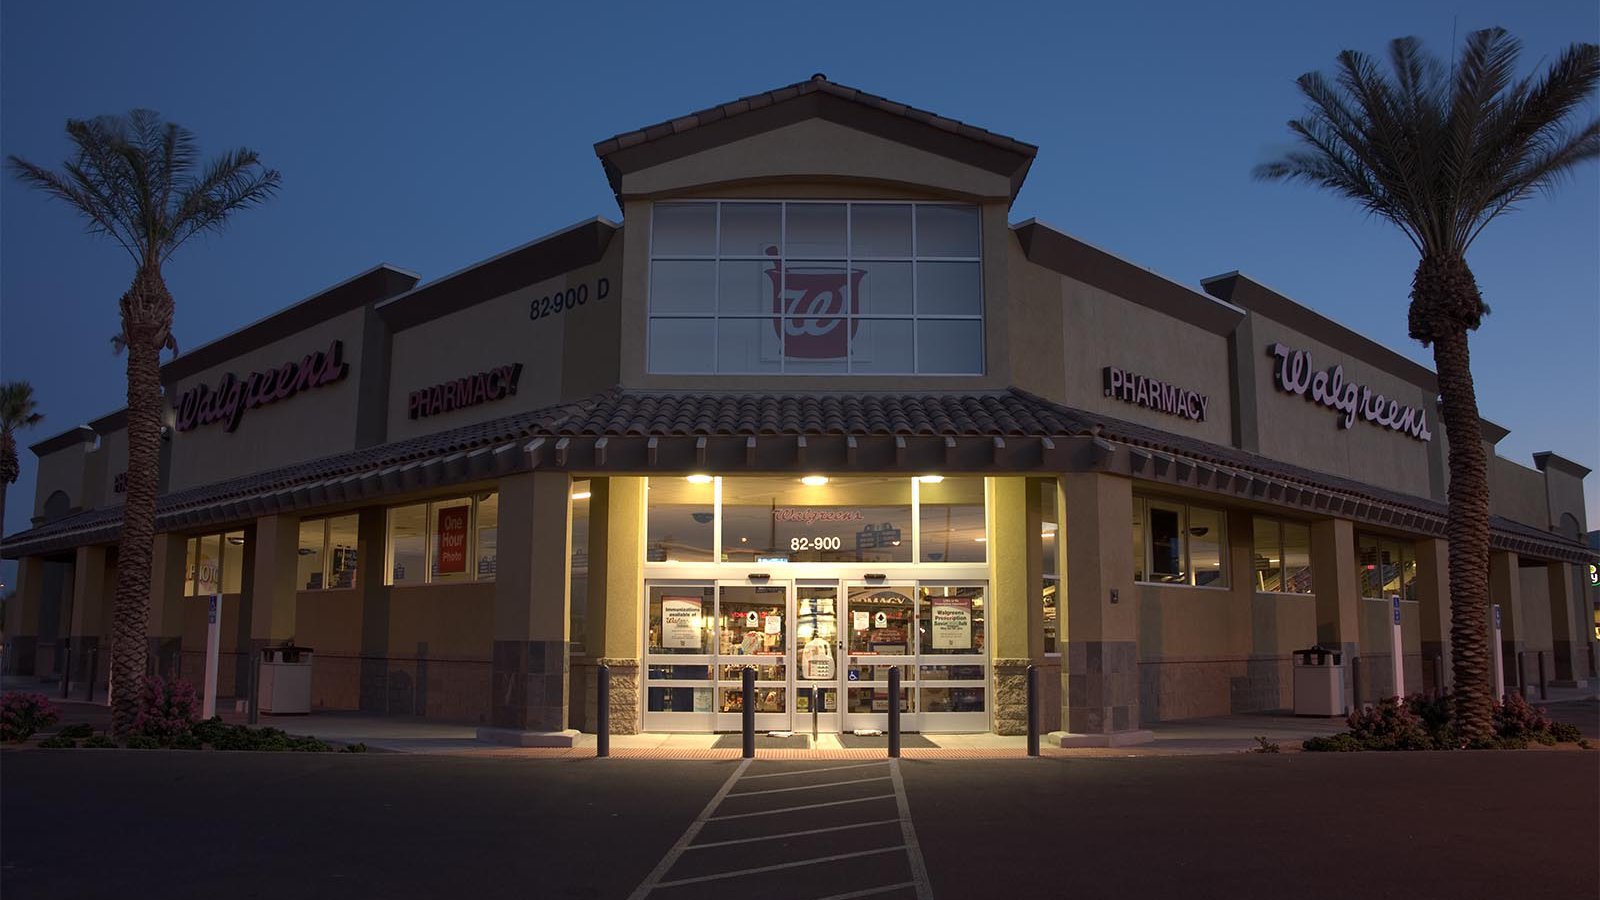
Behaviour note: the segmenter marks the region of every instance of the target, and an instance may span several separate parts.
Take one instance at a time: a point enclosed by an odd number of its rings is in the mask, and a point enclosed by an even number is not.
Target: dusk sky
[[[1452,54],[1452,35],[1499,24],[1525,40],[1524,67],[1544,64],[1570,42],[1600,40],[1600,7],[1592,0],[1515,4],[1459,2],[1041,4],[1039,13],[928,4],[533,4],[275,3],[266,5],[6,3],[0,11],[0,150],[57,168],[68,152],[64,120],[148,106],[195,131],[206,154],[247,144],[284,175],[280,197],[240,216],[227,233],[189,243],[167,266],[180,348],[191,349],[384,261],[434,279],[583,218],[621,216],[591,145],[613,134],[810,77],[812,73],[1039,145],[1040,150],[1011,219],[1037,218],[1188,285],[1235,268],[1431,368],[1431,353],[1406,337],[1406,300],[1416,256],[1399,231],[1309,187],[1254,182],[1249,170],[1289,144],[1284,122],[1302,110],[1293,79],[1309,69],[1328,69],[1344,47],[1381,55],[1391,37],[1419,35],[1435,53]],[[1491,225],[1468,256],[1493,312],[1472,341],[1482,415],[1512,431],[1499,452],[1522,464],[1548,449],[1600,470],[1600,166],[1590,165],[1560,190]],[[124,405],[124,360],[110,352],[118,299],[132,277],[129,259],[113,242],[86,236],[80,218],[7,176],[0,188],[0,378],[32,381],[46,421],[18,438],[22,448]],[[34,456],[25,449],[4,517],[6,534],[26,527],[33,507]],[[1588,479],[1589,527],[1600,521],[1600,474]]]

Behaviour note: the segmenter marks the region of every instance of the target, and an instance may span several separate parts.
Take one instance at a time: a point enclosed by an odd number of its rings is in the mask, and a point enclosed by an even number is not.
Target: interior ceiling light
[[[976,542],[983,543],[987,541],[986,537],[977,537],[973,539]]]
[[[929,484],[934,484],[941,483],[945,477],[941,475],[932,474],[919,476],[917,480],[922,483]]]
[[[587,491],[579,491],[581,492],[576,492],[571,495],[571,499],[576,501],[579,500],[586,500],[591,498],[593,492]]]
[[[826,476],[818,475],[808,475],[801,479],[802,484],[809,486],[822,486],[827,484],[829,480]]]
[[[685,477],[689,483],[698,485],[703,484],[708,484],[713,481],[713,477],[706,474],[692,474]]]

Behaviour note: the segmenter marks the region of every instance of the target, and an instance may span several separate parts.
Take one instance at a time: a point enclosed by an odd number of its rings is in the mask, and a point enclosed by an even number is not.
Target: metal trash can
[[[263,648],[259,676],[258,699],[260,713],[270,715],[302,715],[310,713],[311,700],[312,648],[289,645]]]
[[[1346,714],[1344,668],[1341,652],[1316,645],[1310,648],[1294,651],[1293,678],[1294,714],[1306,716],[1342,716]]]

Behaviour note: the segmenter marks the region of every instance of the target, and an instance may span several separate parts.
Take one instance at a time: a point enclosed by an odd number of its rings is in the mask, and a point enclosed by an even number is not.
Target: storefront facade
[[[1043,722],[1068,742],[1120,743],[1152,721],[1288,707],[1292,651],[1320,641],[1360,660],[1350,684],[1365,700],[1390,693],[1388,616],[1399,597],[1408,691],[1448,682],[1444,440],[1433,373],[1236,272],[1187,288],[1034,220],[1010,225],[1007,212],[1035,156],[1032,146],[816,78],[601,142],[596,148],[625,224],[594,218],[433,281],[382,265],[169,362],[162,372],[169,403],[149,636],[153,669],[196,677],[202,670],[207,596],[222,595],[221,693],[247,696],[252,649],[289,641],[316,649],[313,706],[477,722],[497,740],[559,743],[595,726],[598,666],[609,666],[614,731],[723,731],[738,726],[743,667],[757,667],[757,725],[779,731],[881,729],[889,708],[888,671],[900,669],[905,727],[932,732],[1021,731],[1026,667],[1041,667]],[[6,665],[17,674],[104,679],[125,431],[116,414],[40,442],[35,528],[6,538],[3,554],[20,560],[19,598],[6,609]],[[1544,663],[1553,679],[1576,684],[1594,676],[1581,465],[1542,453],[1531,469],[1493,456],[1494,591],[1513,685]],[[1506,433],[1485,421],[1489,446]]]

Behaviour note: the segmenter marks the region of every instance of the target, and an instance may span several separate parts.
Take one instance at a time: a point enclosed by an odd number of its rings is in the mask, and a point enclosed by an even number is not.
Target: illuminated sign
[[[1375,392],[1368,386],[1346,381],[1342,364],[1323,371],[1313,372],[1313,360],[1309,351],[1291,349],[1275,342],[1267,350],[1277,359],[1274,382],[1280,391],[1301,396],[1343,414],[1339,420],[1341,427],[1348,428],[1359,418],[1374,425],[1403,433],[1422,441],[1431,441],[1431,432],[1427,426],[1425,410],[1403,405],[1396,400]]]
[[[412,391],[409,395],[408,410],[410,419],[432,416],[495,401],[515,394],[523,367],[521,363],[497,367],[471,375]]]
[[[346,377],[349,367],[342,359],[342,341],[334,340],[326,351],[308,354],[299,362],[289,361],[279,367],[253,373],[242,379],[232,373],[225,374],[215,387],[200,384],[183,393],[176,404],[176,429],[183,433],[200,426],[222,422],[227,432],[235,432],[245,411],[290,398],[300,392],[338,382]]]
[[[1115,367],[1107,366],[1103,368],[1103,386],[1104,396],[1118,399],[1124,402],[1198,422],[1204,422],[1210,400],[1203,394]]]
[[[1600,586],[1600,566],[1591,563],[1588,567],[1589,582],[1591,586]]]

